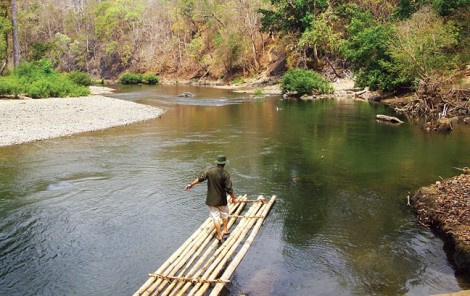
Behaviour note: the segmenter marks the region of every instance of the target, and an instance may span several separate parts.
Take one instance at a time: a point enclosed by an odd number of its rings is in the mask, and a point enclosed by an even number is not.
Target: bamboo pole
[[[203,267],[196,270],[195,276],[200,276],[204,271],[210,264],[210,262],[212,262],[215,257],[213,255],[207,259],[206,258],[214,252],[207,252],[206,252],[201,260],[202,263],[205,263]],[[183,288],[179,291],[178,295],[181,295],[191,286],[187,284],[182,287]],[[236,235],[240,225],[238,225],[234,231],[232,229],[232,233],[231,236],[232,236]],[[219,249],[221,247],[220,245]],[[217,251],[215,252],[216,254],[217,252]]]
[[[194,240],[192,244],[182,252],[170,266],[166,269],[164,274],[167,275],[174,276],[178,270],[182,268],[191,254],[195,248],[199,247],[204,238],[208,237],[213,238],[215,231],[211,218],[208,218],[209,222],[209,226],[204,229],[198,237]],[[149,292],[155,292],[159,293],[171,282],[168,280],[164,280],[159,280],[150,287]],[[228,210],[233,212],[238,206],[236,203],[234,208]]]
[[[199,233],[201,231],[201,227],[195,231],[180,247],[173,254],[160,268],[155,271],[155,273],[159,274],[163,272],[168,266],[178,255],[181,252],[186,248]],[[154,278],[150,278],[132,295],[135,296],[144,295],[143,293],[154,283],[156,279]],[[202,224],[204,225],[208,224],[210,220],[209,218]]]
[[[233,259],[222,275],[219,279],[223,281],[229,279],[247,252],[258,232],[263,222],[262,220],[258,220],[252,232],[240,251],[238,253]],[[262,215],[267,216],[277,197],[273,195],[268,204],[263,211]],[[209,296],[217,296],[221,291],[225,285],[221,283],[217,283]]]
[[[269,201],[264,198],[260,199],[252,200],[246,200],[240,202],[247,203],[269,203],[267,202]]]
[[[199,257],[203,250],[205,250],[208,244],[213,238],[213,236],[208,236],[205,240],[194,253],[190,261],[188,261],[184,268],[180,272],[177,276],[181,276],[185,275],[187,277],[192,277],[193,273],[197,270],[200,264],[202,264],[203,260],[201,262],[201,257]],[[163,292],[161,296],[165,296],[170,295],[170,292],[179,290],[178,289],[185,283],[181,282],[172,282],[168,288]],[[245,208],[245,204],[240,203],[236,203],[234,208],[235,214],[239,214]],[[230,219],[228,222],[228,228],[230,229],[234,223],[235,223],[236,219]],[[244,196],[240,197],[239,200],[247,199],[245,194]],[[194,261],[199,258],[199,259],[195,264]],[[188,269],[192,266],[191,270]],[[212,245],[209,249],[212,249]],[[214,231],[215,233],[215,228]]]
[[[252,228],[256,221],[250,220],[248,223],[249,226],[244,229],[243,233],[231,247],[222,257],[219,257],[219,260],[213,264],[213,269],[208,279],[212,280],[218,277],[219,274],[224,267],[229,258],[231,257],[238,247],[241,241],[245,238],[247,234]],[[195,285],[200,287],[194,295],[198,296],[202,296],[207,290],[211,286],[207,283]]]
[[[172,255],[161,267],[154,272],[156,274],[160,274],[164,272],[171,264],[174,261],[179,257],[181,253],[183,253],[186,248],[191,245],[191,244],[205,230],[212,225],[213,225],[212,220],[209,218],[203,222],[203,223]],[[160,280],[154,277],[150,277],[132,296],[147,295],[151,295],[149,294],[154,290],[148,291],[149,288],[156,285]],[[233,208],[233,212],[237,209],[242,206],[237,204],[237,206]],[[237,198],[241,200],[246,199],[246,194],[244,197],[240,196]]]
[[[176,275],[176,274],[184,265],[191,256],[192,252],[200,246],[202,241],[207,237],[212,237],[215,231],[209,228],[204,232],[196,239],[191,247],[186,249],[184,253],[182,253],[178,260],[174,261],[166,271],[164,275],[172,276]],[[158,286],[156,286],[154,290],[159,294],[171,281],[163,279]]]
[[[248,220],[242,220],[243,228],[240,228],[238,235],[233,237],[231,242],[227,241],[224,245],[220,252],[214,254],[214,260],[212,260],[211,264],[205,271],[202,277],[210,280],[215,279],[222,268],[224,264],[233,253],[249,231],[256,221],[250,219]],[[205,284],[203,286],[198,282],[188,295],[202,295],[209,286]],[[246,215],[255,215],[264,205],[260,203],[258,204],[254,204],[251,208],[252,212]]]
[[[228,240],[225,241],[223,245],[219,247],[216,251],[211,257],[207,259],[203,267],[198,269],[197,271],[195,275],[195,276],[199,277],[202,273],[207,274],[206,270],[210,267],[211,264],[217,257],[224,248],[224,245],[230,244],[230,242],[234,240],[240,234],[242,229],[245,225],[248,222],[245,220],[243,221],[241,221],[241,222],[231,234],[228,239]],[[183,295],[183,294],[190,286],[190,284],[185,284],[181,290],[178,294],[179,295]],[[255,208],[257,207],[253,206],[248,210],[248,212],[252,212],[257,209]],[[194,286],[193,289],[194,291]]]
[[[200,257],[198,261],[192,268],[188,273],[188,275],[193,276],[193,274],[197,274],[196,275],[200,274],[200,271],[198,274],[199,269],[199,265],[200,267],[205,261],[208,256],[213,252],[213,248],[217,247],[218,242],[214,242],[209,250],[208,248],[205,253]],[[183,284],[179,283],[175,290],[171,295],[176,295],[177,291],[177,289],[180,289],[182,285]],[[229,222],[230,227],[237,220],[232,218]],[[236,213],[238,214],[244,209],[244,205],[238,209]],[[186,287],[183,287],[183,291],[189,287],[189,285],[186,285]],[[246,200],[246,195],[244,197]]]

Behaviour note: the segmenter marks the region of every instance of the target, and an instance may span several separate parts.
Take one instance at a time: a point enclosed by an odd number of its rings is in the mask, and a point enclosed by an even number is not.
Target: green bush
[[[5,94],[14,95],[23,94],[35,98],[61,97],[74,96],[84,96],[90,93],[88,87],[82,86],[77,84],[68,77],[68,75],[58,73],[53,67],[52,63],[47,60],[38,60],[40,61],[27,62],[23,62],[15,69],[11,75],[2,79],[2,83],[0,83],[0,95]]]
[[[67,74],[67,78],[73,82],[78,85],[85,86],[89,86],[93,84],[92,79],[85,73],[83,72],[73,71]]]
[[[39,79],[34,81],[27,87],[25,91],[27,95],[33,98],[63,97],[72,96],[84,96],[89,94],[89,89],[84,86],[79,86],[67,79],[66,75],[60,76],[56,79],[52,80],[45,78]]]
[[[20,87],[18,81],[9,76],[10,77],[0,77],[0,95],[18,95],[20,92]]]
[[[283,93],[291,92],[295,92],[299,96],[310,94],[314,92],[322,94],[327,93],[332,93],[333,89],[330,85],[328,81],[322,77],[319,73],[309,70],[305,70],[297,68],[292,68],[285,73],[281,79],[280,84],[281,89]]]
[[[119,78],[119,82],[122,84],[137,84],[142,83],[143,78],[141,74],[133,73],[125,73]]]
[[[159,79],[157,75],[152,73],[146,73],[142,75],[142,82],[150,85],[154,85],[158,83],[159,81]]]

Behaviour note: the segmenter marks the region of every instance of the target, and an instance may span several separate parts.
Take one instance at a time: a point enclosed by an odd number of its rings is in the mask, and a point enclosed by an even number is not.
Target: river
[[[226,168],[231,174],[236,195],[246,194],[250,197],[277,195],[277,201],[246,256],[234,274],[224,295],[428,295],[470,288],[470,278],[454,269],[446,254],[442,240],[417,223],[407,203],[407,194],[441,179],[460,174],[454,167],[470,166],[470,126],[460,125],[449,135],[429,133],[410,122],[397,126],[375,121],[375,114],[397,115],[383,106],[342,100],[303,101],[283,100],[277,96],[258,99],[216,88],[177,85],[121,88],[112,97],[169,109],[162,118],[96,132],[0,148],[0,295],[131,295],[148,279],[148,273],[155,271],[194,231],[207,217],[204,183],[187,192],[182,189],[203,170],[213,165],[217,154],[226,154],[229,161]],[[194,97],[177,97],[184,92],[192,92]]]

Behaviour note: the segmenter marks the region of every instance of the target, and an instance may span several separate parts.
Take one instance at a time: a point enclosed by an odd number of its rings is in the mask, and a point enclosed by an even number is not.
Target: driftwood
[[[385,121],[393,123],[397,123],[400,124],[404,122],[396,117],[395,117],[384,115],[379,114],[375,116],[378,120]]]

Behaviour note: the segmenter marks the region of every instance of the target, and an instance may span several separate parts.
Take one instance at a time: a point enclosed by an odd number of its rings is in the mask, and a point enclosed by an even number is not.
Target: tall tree
[[[1,63],[0,68],[0,74],[2,73],[8,64],[8,60],[9,54],[8,55],[9,33],[11,30],[11,21],[9,20],[9,16],[10,6],[8,2],[2,1],[0,4],[0,59]]]
[[[18,38],[17,17],[17,9],[16,0],[11,0],[12,16],[12,23],[13,43],[13,60],[15,69],[18,66],[19,62],[19,53]]]

